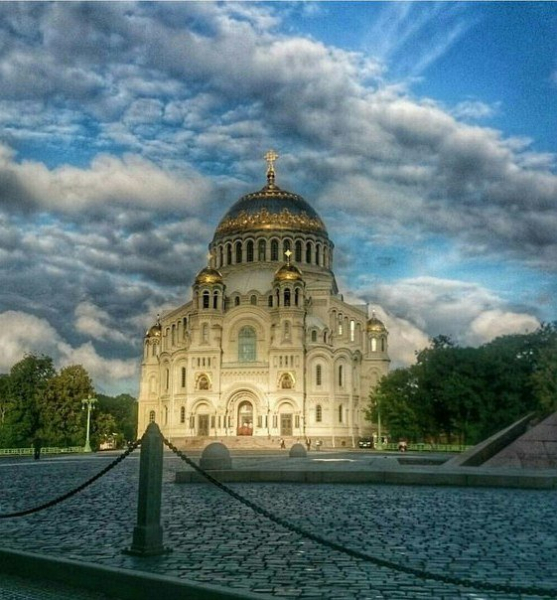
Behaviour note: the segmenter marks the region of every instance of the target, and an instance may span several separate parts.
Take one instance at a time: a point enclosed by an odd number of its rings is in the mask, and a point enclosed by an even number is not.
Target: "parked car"
[[[373,442],[371,438],[360,438],[358,442],[358,447],[361,448],[373,448]]]

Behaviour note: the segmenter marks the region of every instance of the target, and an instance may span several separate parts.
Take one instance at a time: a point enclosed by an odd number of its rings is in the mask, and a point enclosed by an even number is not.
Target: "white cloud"
[[[109,340],[126,343],[130,340],[122,331],[115,329],[111,322],[109,314],[93,304],[92,302],[85,301],[78,304],[75,309],[75,327],[77,331],[94,339],[101,340]]]
[[[88,209],[98,210],[116,204],[153,209],[177,210],[184,212],[198,209],[203,201],[211,195],[212,187],[209,181],[193,171],[188,174],[170,172],[139,156],[129,155],[119,158],[109,155],[97,155],[88,169],[65,165],[49,170],[43,163],[27,160],[20,163],[15,162],[12,151],[4,146],[0,153],[0,204],[17,200],[20,205],[34,206],[56,212],[76,213]]]
[[[375,286],[372,293],[366,294],[362,289],[360,293],[378,305],[385,308],[384,319],[395,341],[392,348],[393,359],[398,362],[407,362],[414,350],[427,346],[427,340],[438,335],[450,335],[458,344],[478,346],[488,342],[498,336],[513,333],[533,332],[540,324],[537,317],[527,312],[516,312],[509,309],[504,301],[493,292],[479,285],[455,280],[438,279],[431,277],[418,277]]]
[[[0,346],[2,350],[0,357],[0,370],[8,373],[12,366],[24,358],[26,354],[45,355],[50,356],[53,360],[56,368],[62,368],[69,365],[80,364],[84,367],[92,378],[94,385],[103,390],[110,390],[115,386],[122,386],[129,391],[137,389],[138,365],[138,360],[105,359],[98,354],[91,342],[87,343],[75,348],[65,342],[54,328],[45,320],[30,314],[18,311],[7,311],[0,314]]]
[[[512,334],[520,334],[531,333],[540,327],[540,323],[537,318],[527,314],[495,309],[496,310],[486,311],[479,315],[471,322],[467,340],[471,345],[478,346],[490,341],[497,337]]]
[[[492,104],[488,104],[478,100],[466,100],[459,103],[453,108],[451,112],[456,118],[475,119],[475,120],[488,118],[494,116],[499,111],[501,103],[499,102]]]

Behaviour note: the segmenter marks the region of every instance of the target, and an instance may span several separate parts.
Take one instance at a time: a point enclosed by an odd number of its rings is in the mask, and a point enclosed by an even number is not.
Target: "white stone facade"
[[[209,247],[211,254],[210,264],[198,274],[193,287],[193,300],[164,315],[145,335],[139,399],[139,433],[154,419],[165,435],[179,445],[193,438],[219,439],[234,437],[319,439],[335,446],[352,446],[360,436],[371,435],[371,424],[364,418],[370,390],[389,369],[388,332],[377,318],[368,319],[366,307],[347,304],[338,292],[333,272],[333,245],[321,220],[303,198],[274,186],[274,171],[269,170],[267,186],[260,191],[241,198],[223,218]]]

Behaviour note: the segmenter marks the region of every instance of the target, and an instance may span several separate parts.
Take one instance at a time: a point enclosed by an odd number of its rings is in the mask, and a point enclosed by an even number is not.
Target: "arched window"
[[[301,263],[302,261],[302,245],[301,241],[297,241],[295,244],[295,261]]]
[[[376,352],[377,350],[377,340],[374,336],[371,340],[371,350],[372,352]]]
[[[253,305],[257,305],[257,296],[255,295],[251,295],[250,300],[250,304]]]
[[[150,411],[149,414],[149,423],[151,423],[155,422],[155,418],[156,416],[155,411]]]
[[[295,306],[299,306],[299,300],[300,292],[298,287],[297,289],[296,287],[294,296],[295,298]]]
[[[219,251],[219,265],[221,268],[224,264],[224,250],[223,246],[220,246]]]
[[[218,293],[216,290],[213,294],[213,309],[217,309],[218,305]]]
[[[271,243],[271,260],[274,261],[278,261],[279,259],[279,245],[277,240],[272,240]]]
[[[312,330],[311,335],[311,341],[313,342],[317,342],[317,332],[316,330]]]
[[[239,306],[240,304],[240,297],[238,296],[237,295],[234,299],[234,306]]]
[[[185,367],[181,367],[181,387],[184,388],[186,387],[186,369]]]
[[[381,351],[384,352],[385,350],[385,338],[381,338]]]
[[[350,341],[353,342],[355,341],[355,322],[354,320],[350,320]]]
[[[209,341],[209,327],[207,323],[204,323],[202,326],[202,342],[204,343],[208,343]]]
[[[322,367],[319,363],[316,367],[315,376],[316,386],[321,386],[322,384]]]
[[[285,321],[284,326],[284,338],[285,340],[289,340],[290,338],[290,332],[291,330],[289,321]]]
[[[338,317],[338,335],[341,336],[343,335],[343,319],[342,315],[339,314]]]
[[[183,405],[180,409],[180,423],[185,423],[186,411],[185,407]]]
[[[316,265],[320,265],[321,253],[321,248],[320,244],[318,244],[316,245],[315,258],[315,263]]]
[[[341,403],[338,408],[338,419],[339,423],[342,423],[343,421],[343,406]]]
[[[266,259],[266,241],[264,240],[259,240],[258,245],[258,260],[263,263]]]
[[[254,362],[256,359],[256,334],[254,328],[245,325],[239,332],[238,341],[238,358],[239,362]]]
[[[289,307],[291,304],[291,292],[290,288],[286,288],[284,291],[284,306],[285,306]]]
[[[198,384],[197,386],[198,390],[209,390],[210,386],[209,378],[205,375],[201,375],[198,379]]]
[[[290,252],[291,250],[291,244],[289,240],[284,240],[283,243],[283,256],[286,256],[286,252]]]
[[[274,296],[270,295],[268,297],[268,306],[271,307],[273,306],[273,297]]]
[[[170,375],[170,371],[167,367],[165,370],[165,389],[168,390],[170,381],[169,382]]]
[[[233,244],[229,243],[227,245],[227,264],[230,265],[232,264],[232,245]]]
[[[307,242],[306,245],[306,253],[305,262],[309,264],[311,264],[312,247],[310,242]]]
[[[317,405],[316,407],[315,418],[316,422],[318,423],[322,422],[322,407],[321,405]]]
[[[254,260],[254,245],[253,241],[249,240],[247,243],[246,250],[246,261],[249,262],[253,262]]]
[[[241,241],[237,241],[235,245],[235,262],[238,264],[242,262],[242,245]]]
[[[338,385],[339,387],[343,387],[343,366],[341,365],[339,365],[338,370]]]
[[[209,307],[209,293],[206,289],[203,293],[202,298],[202,306],[204,309],[208,309]]]
[[[291,375],[287,373],[285,373],[281,378],[280,384],[280,388],[283,389],[292,389],[293,387],[293,383]]]

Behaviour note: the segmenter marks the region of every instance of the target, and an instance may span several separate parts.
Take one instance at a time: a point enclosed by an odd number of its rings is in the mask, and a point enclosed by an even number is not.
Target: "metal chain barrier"
[[[100,478],[120,463],[136,449],[141,443],[141,439],[139,439],[133,443],[119,456],[111,463],[95,475],[76,488],[65,494],[36,507],[33,508],[6,514],[0,514],[0,519],[14,518],[24,516],[44,510],[64,501],[69,498],[80,492]]]
[[[163,443],[192,468],[211,483],[252,510],[284,528],[316,543],[347,555],[381,567],[412,575],[421,579],[427,579],[447,584],[466,587],[479,590],[501,592],[503,593],[551,598],[557,598],[557,590],[540,587],[527,587],[477,581],[446,575],[433,573],[424,570],[403,565],[392,561],[369,555],[360,551],[351,549],[306,530],[274,514],[239,494],[215,478],[200,467],[163,436]]]

